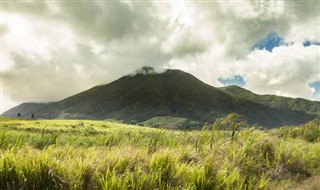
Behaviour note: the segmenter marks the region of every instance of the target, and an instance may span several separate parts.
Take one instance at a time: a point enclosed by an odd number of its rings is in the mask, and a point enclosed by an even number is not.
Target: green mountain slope
[[[145,74],[127,75],[109,84],[105,85],[97,86],[86,91],[53,104],[43,111],[43,116],[55,118],[60,117],[69,117],[101,119],[112,118],[129,121],[143,121],[151,118],[155,116],[171,116],[184,117],[200,120],[205,120],[213,114],[222,115],[228,113],[230,108],[237,106],[237,99],[219,90],[200,81],[191,75],[178,70],[167,70],[166,72],[158,74]]]
[[[276,108],[293,110],[306,112],[307,113],[320,115],[320,102],[316,101],[312,101],[300,98],[294,98],[284,97],[273,95],[261,95],[255,94],[250,91],[234,85],[230,86],[226,86],[218,89],[224,90],[223,91],[228,93],[233,96],[243,99],[245,99],[262,104],[269,107]]]
[[[108,84],[94,87],[88,90],[57,102],[49,104],[40,109],[35,113],[37,118],[64,119],[112,119],[121,120],[127,123],[142,123],[151,119],[151,121],[162,121],[161,117],[167,116],[175,118],[184,118],[197,123],[213,122],[216,118],[235,112],[245,117],[249,124],[256,124],[270,128],[285,125],[296,125],[306,122],[315,118],[315,115],[308,114],[301,110],[292,110],[288,108],[279,108],[261,104],[250,100],[249,98],[237,97],[220,89],[216,88],[204,83],[193,76],[180,70],[167,70],[161,73],[157,73],[151,68],[147,67],[132,75],[128,75]]]
[[[14,118],[18,117],[18,114],[20,114],[20,117],[23,118],[31,118],[31,115],[38,112],[45,107],[51,103],[35,103],[29,102],[27,103],[23,103],[7,111],[3,114],[4,116]]]

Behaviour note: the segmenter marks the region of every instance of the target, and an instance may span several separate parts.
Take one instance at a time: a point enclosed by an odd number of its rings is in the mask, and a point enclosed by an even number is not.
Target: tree
[[[34,119],[35,115],[33,114],[32,113],[31,118]]]
[[[22,115],[19,113],[16,115],[19,117]]]

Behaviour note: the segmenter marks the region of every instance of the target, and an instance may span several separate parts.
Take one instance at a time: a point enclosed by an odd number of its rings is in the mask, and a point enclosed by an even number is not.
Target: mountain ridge
[[[301,98],[295,98],[280,96],[269,94],[264,94],[262,95],[256,94],[249,90],[240,87],[235,85],[229,85],[231,86],[220,87],[219,89],[223,90],[223,91],[228,93],[233,96],[240,98],[250,99],[252,101],[268,106],[275,108],[279,108],[283,107],[294,110],[301,111],[306,111],[307,113],[320,115],[320,102],[318,101],[314,101]]]
[[[56,102],[51,103],[37,109],[32,110],[37,118],[56,119],[113,119],[120,120],[127,123],[142,123],[156,117],[163,117],[184,118],[203,123],[208,122],[213,122],[216,118],[225,116],[230,113],[237,113],[245,117],[249,124],[260,125],[268,128],[277,127],[283,125],[292,125],[301,124],[317,117],[318,115],[314,113],[307,113],[302,110],[293,110],[286,107],[273,107],[267,104],[262,104],[257,101],[253,101],[248,98],[237,96],[226,89],[216,88],[205,83],[188,73],[179,70],[169,69],[159,73],[149,67],[145,67],[134,74],[124,76],[110,83],[96,86],[87,90]],[[3,115],[16,117],[18,113],[12,114],[18,110],[23,110],[20,105],[4,113]],[[24,108],[25,112],[32,113],[26,108]]]

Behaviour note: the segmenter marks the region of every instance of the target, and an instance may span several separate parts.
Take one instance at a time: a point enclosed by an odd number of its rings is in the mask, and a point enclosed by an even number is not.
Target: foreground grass
[[[269,131],[263,131],[250,128],[232,134],[232,131],[218,130],[218,127],[206,126],[206,130],[198,131],[174,131],[141,127],[100,121],[81,121],[77,120],[49,121],[39,121],[11,120],[2,118],[0,124],[0,189],[290,189],[294,187],[298,189],[310,189],[317,185],[320,173],[320,124],[315,121],[300,127],[285,127]]]

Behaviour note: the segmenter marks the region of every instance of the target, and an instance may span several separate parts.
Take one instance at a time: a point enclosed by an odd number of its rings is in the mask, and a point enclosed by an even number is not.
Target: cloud
[[[57,2],[43,3],[5,3],[4,20],[2,24],[6,26],[6,32],[3,39],[3,50],[5,61],[4,69],[2,70],[3,86],[2,92],[7,98],[5,104],[10,106],[14,102],[19,103],[25,101],[55,101],[74,94],[98,84],[108,83],[145,65],[158,66],[166,62],[167,55],[160,50],[160,42],[156,33],[152,32],[152,16],[142,15],[147,13],[138,9],[148,6],[148,4],[127,4],[119,2],[110,4],[106,3],[101,5],[97,3],[89,4],[61,4]],[[51,10],[53,4],[56,10]]]
[[[215,36],[213,44],[219,43],[225,47],[226,55],[238,59],[243,58],[248,54],[248,50],[259,40],[271,32],[276,32],[281,36],[285,36],[289,30],[288,17],[285,12],[283,3],[277,1],[272,6],[266,1],[263,3],[256,3],[248,1],[246,2],[236,2],[210,3],[196,4],[198,11],[207,17],[205,26],[209,27],[211,31],[211,35]]]
[[[54,22],[62,22],[67,24],[75,30],[76,30],[78,34],[88,40],[88,39],[106,42],[112,40],[122,39],[129,36],[132,37],[140,36],[149,31],[154,27],[154,17],[152,17],[151,3],[126,3],[121,1],[105,2],[98,1],[86,2],[85,1],[79,2],[58,1],[56,2],[48,1],[40,2],[5,2],[3,6],[5,11],[16,12],[38,19],[41,17],[47,21]]]
[[[57,100],[81,91],[95,85],[107,83],[123,75],[134,71],[137,67],[141,67],[145,65],[151,65],[156,66],[163,62],[166,58],[163,54],[159,53],[159,45],[152,42],[142,40],[128,41],[122,42],[122,47],[115,43],[103,48],[104,51],[96,52],[95,44],[90,45],[72,41],[72,46],[68,48],[59,43],[51,44],[49,56],[45,56],[40,52],[33,50],[23,48],[22,50],[12,52],[10,58],[13,63],[9,69],[3,73],[4,91],[11,96],[14,101],[26,101],[24,100],[36,101]],[[22,91],[24,96],[19,95]],[[21,88],[12,88],[13,86]]]
[[[169,38],[168,40],[163,43],[162,47],[164,52],[172,55],[173,56],[181,56],[193,54],[202,53],[206,51],[207,49],[208,44],[206,43],[205,39],[201,39],[201,35],[200,37],[199,34],[184,30],[180,30],[178,31],[174,31]]]
[[[258,93],[275,93],[296,97],[315,98],[311,95],[314,90],[308,84],[319,80],[319,47],[315,44],[305,47],[301,44],[307,42],[319,42],[320,31],[319,26],[319,14],[320,4],[313,1],[282,1],[206,2],[184,1],[160,2],[153,1],[147,2],[119,1],[105,2],[101,1],[81,2],[53,1],[13,2],[3,2],[2,36],[3,42],[2,57],[3,63],[2,67],[3,87],[2,92],[4,108],[26,101],[52,101],[61,99],[96,85],[110,82],[143,66],[152,66],[160,68],[177,68],[191,73],[211,85],[222,86],[218,79],[227,79],[238,75],[243,77],[246,88]],[[253,46],[272,32],[276,33],[289,45],[272,48],[272,52],[257,49],[251,52]]]
[[[143,35],[151,30],[154,25],[155,20],[151,15],[151,3],[136,3],[112,2],[108,3],[99,1],[93,3],[89,2],[78,2],[76,3],[64,1],[60,3],[61,13],[56,15],[61,19],[65,19],[70,23],[82,34],[96,40],[98,39],[105,42],[129,37],[131,38]]]
[[[222,84],[218,82],[220,78],[231,78],[236,75],[243,75],[246,83],[245,87],[255,92],[263,94],[275,94],[296,97],[312,98],[312,90],[308,84],[310,81],[319,80],[320,65],[319,54],[319,47],[305,48],[301,43],[307,40],[318,41],[320,35],[319,20],[319,5],[312,2],[301,3],[292,1],[288,2],[284,1],[261,1],[254,3],[248,1],[239,3],[235,2],[225,3],[194,3],[199,15],[204,15],[205,19],[201,25],[215,37],[208,38],[209,44],[205,52],[191,57],[181,58],[177,58],[170,60],[169,65],[176,68],[182,68],[194,74],[203,80],[209,83],[218,86]],[[286,42],[286,46],[274,45],[272,52],[257,50],[250,52],[250,48],[261,41],[272,32],[276,33],[283,38],[278,41]],[[306,24],[309,28],[304,28]]]
[[[319,63],[320,57],[319,53],[320,49],[318,46],[305,47],[300,43],[296,43],[290,46],[282,46],[274,48],[272,52],[264,50],[256,50],[248,55],[247,59],[242,60],[238,69],[241,74],[245,74],[244,78],[246,82],[245,88],[254,89],[256,93],[267,94],[275,94],[294,97],[312,98],[312,90],[308,84],[318,79],[319,79],[320,67]]]

